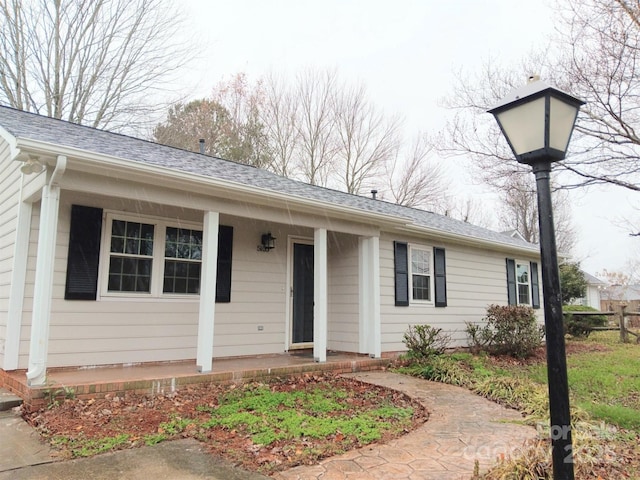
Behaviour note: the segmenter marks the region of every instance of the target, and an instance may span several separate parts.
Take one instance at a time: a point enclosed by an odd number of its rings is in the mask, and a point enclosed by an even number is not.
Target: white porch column
[[[37,259],[34,284],[33,309],[32,315],[28,370],[26,374],[29,386],[45,386],[48,349],[52,291],[59,204],[60,189],[57,185],[49,184],[43,187],[41,203],[37,252]]]
[[[370,281],[369,285],[370,289],[370,316],[371,330],[369,351],[369,355],[374,358],[380,358],[382,349],[381,342],[381,323],[380,300],[380,266],[379,237],[375,236],[369,239],[370,246],[369,250],[370,268]]]
[[[314,343],[314,351],[313,353],[315,362],[326,362],[327,352],[328,318],[328,295],[327,290],[328,286],[327,275],[327,230],[322,228],[314,230],[314,335],[313,339]]]
[[[199,316],[196,361],[198,372],[210,372],[212,368],[214,333],[215,303],[216,291],[218,246],[219,214],[215,212],[206,212],[203,221],[203,239],[202,262],[200,292]]]
[[[15,240],[15,245],[9,297],[8,314],[5,339],[4,363],[2,367],[5,371],[18,369],[19,347],[24,301],[24,296],[26,277],[32,210],[32,202],[21,202],[19,207]]]
[[[358,241],[359,243],[359,326],[358,330],[359,334],[359,354],[369,353],[371,341],[370,321],[371,315],[371,295],[370,280],[371,276],[370,247],[370,239],[365,237],[359,237]]]
[[[380,308],[380,278],[379,255],[379,237],[361,238],[359,240],[359,353],[367,353],[374,358],[379,358],[381,354],[381,331]]]

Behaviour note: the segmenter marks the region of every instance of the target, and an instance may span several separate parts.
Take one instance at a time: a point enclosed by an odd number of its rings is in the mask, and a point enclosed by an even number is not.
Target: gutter
[[[51,308],[51,295],[57,224],[57,214],[59,195],[59,184],[67,168],[67,157],[58,154],[54,170],[47,184],[43,188],[42,205],[48,207],[41,209],[40,225],[38,243],[36,274],[34,289],[33,313],[30,352],[29,369],[26,374],[28,386],[44,384],[46,374]],[[48,212],[52,201],[55,209],[55,214]]]
[[[283,209],[292,206],[303,207],[309,210],[325,215],[332,213],[346,219],[368,223],[417,234],[428,234],[469,245],[481,245],[493,248],[500,247],[506,249],[529,254],[539,252],[536,247],[529,247],[459,234],[417,225],[409,217],[401,217],[359,209],[319,200],[313,200],[302,197],[244,184],[230,180],[220,180],[207,176],[134,161],[66,146],[62,146],[34,140],[19,138],[16,144],[25,149],[34,150],[42,154],[46,154],[54,150],[61,151],[68,156],[85,164],[105,168],[114,168],[121,174],[127,170],[150,178],[150,182],[157,184],[159,174],[175,182],[183,182],[192,186],[197,183],[207,188],[215,187],[225,192],[249,195],[272,202],[276,200],[282,202]]]

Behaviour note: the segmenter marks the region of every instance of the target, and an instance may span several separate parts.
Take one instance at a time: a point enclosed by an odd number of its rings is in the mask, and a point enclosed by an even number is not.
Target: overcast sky
[[[336,68],[341,78],[364,82],[372,100],[391,114],[397,113],[405,117],[408,132],[426,131],[433,134],[442,127],[446,111],[440,105],[441,99],[451,93],[451,81],[460,68],[472,73],[490,59],[505,65],[515,64],[531,50],[545,46],[553,29],[553,11],[546,1],[496,0],[397,0],[393,1],[305,0],[180,0],[191,32],[201,44],[200,59],[192,64],[192,76],[185,80],[185,93],[191,98],[201,98],[208,95],[217,82],[239,72],[245,72],[252,81],[271,71],[292,75],[306,67]],[[604,270],[622,270],[630,257],[638,255],[640,239],[630,238],[621,218],[640,217],[631,206],[640,204],[636,195],[608,188],[592,188],[586,191],[572,192],[573,212],[580,240],[575,253],[585,270],[593,274]],[[456,189],[460,192],[469,191],[472,179],[459,172],[455,177]],[[473,188],[475,201],[490,205],[492,195]],[[523,72],[523,82],[529,72]]]

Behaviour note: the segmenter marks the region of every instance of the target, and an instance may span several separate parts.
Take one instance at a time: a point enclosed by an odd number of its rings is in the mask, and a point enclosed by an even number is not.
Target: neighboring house
[[[431,324],[453,333],[458,344],[465,343],[465,322],[481,321],[489,304],[521,303],[539,307],[540,295],[537,245],[436,214],[302,183],[256,168],[0,106],[0,367],[6,370],[25,369],[30,386],[44,385],[47,368],[159,362],[195,359],[198,371],[211,371],[213,358],[280,353],[310,347],[317,362],[326,361],[327,349],[377,356],[405,349],[401,339],[409,324]]]
[[[640,311],[640,285],[612,285],[601,288],[601,311],[619,311],[621,304],[626,304],[628,312],[636,312]]]
[[[574,305],[580,305],[592,307],[597,310],[601,310],[601,293],[607,285],[605,282],[586,272],[582,271],[584,277],[587,285],[584,297],[575,299],[573,302]]]

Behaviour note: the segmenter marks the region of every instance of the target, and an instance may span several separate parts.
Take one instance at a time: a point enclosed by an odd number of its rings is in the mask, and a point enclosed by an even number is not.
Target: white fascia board
[[[0,138],[7,142],[10,148],[11,156],[12,161],[21,157],[21,153],[17,145],[17,139],[9,132],[0,125]]]
[[[17,143],[23,150],[50,157],[54,159],[59,155],[67,156],[70,163],[68,168],[73,169],[75,165],[80,170],[90,173],[100,170],[106,170],[128,179],[135,175],[157,186],[159,176],[163,177],[163,185],[183,190],[192,190],[194,185],[209,189],[213,187],[227,193],[241,196],[254,202],[259,201],[279,202],[282,206],[302,208],[310,212],[320,212],[324,215],[330,213],[340,218],[394,227],[408,225],[409,219],[361,210],[322,201],[260,188],[227,180],[221,180],[211,177],[120,158],[80,149],[27,139],[18,138]]]
[[[505,251],[537,256],[540,255],[539,249],[534,246],[530,247],[515,245],[472,236],[459,234],[417,225],[412,225],[398,230],[411,234],[420,236],[427,235],[431,237],[444,240],[448,240],[455,243],[471,246],[483,246],[494,250]]]
[[[192,190],[195,185],[207,190],[213,187],[234,196],[249,199],[253,202],[266,201],[275,206],[273,201],[286,208],[296,207],[309,212],[319,212],[323,215],[330,214],[343,219],[376,224],[383,230],[395,230],[420,235],[427,235],[467,245],[480,245],[494,249],[505,250],[532,255],[540,254],[536,248],[521,247],[506,243],[492,241],[417,225],[407,218],[361,210],[355,208],[255,187],[227,180],[221,180],[211,177],[125,159],[76,148],[22,138],[16,138],[17,148],[55,159],[59,155],[66,155],[69,160],[69,169],[77,169],[90,173],[106,169],[115,176],[132,179],[132,174],[157,186],[159,176],[163,177],[163,185],[181,190]]]

